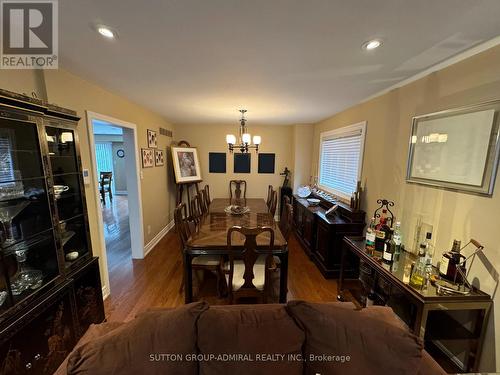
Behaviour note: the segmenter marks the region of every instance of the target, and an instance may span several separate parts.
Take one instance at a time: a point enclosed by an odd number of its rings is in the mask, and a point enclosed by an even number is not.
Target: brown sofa
[[[107,323],[92,325],[55,374],[107,374],[238,374],[307,374],[411,374],[428,375],[445,373],[433,359],[423,350],[420,339],[408,332],[390,309],[385,307],[372,307],[357,311],[351,303],[313,303],[301,301],[292,301],[287,304],[210,306],[203,302],[194,303],[173,309],[155,309],[144,313],[127,323]]]

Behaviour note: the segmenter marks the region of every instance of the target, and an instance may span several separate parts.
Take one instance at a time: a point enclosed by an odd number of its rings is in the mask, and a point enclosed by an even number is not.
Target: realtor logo
[[[0,64],[0,68],[5,69],[58,69],[58,5],[57,0],[27,1],[10,0],[0,0],[2,26]]]

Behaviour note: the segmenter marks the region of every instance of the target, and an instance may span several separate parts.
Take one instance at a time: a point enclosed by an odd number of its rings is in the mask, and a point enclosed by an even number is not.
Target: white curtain
[[[100,172],[113,172],[114,177],[113,161],[112,146],[112,142],[96,142],[95,147],[97,166],[97,176],[100,180]],[[114,180],[113,178],[112,184],[112,188],[113,194],[115,191]]]

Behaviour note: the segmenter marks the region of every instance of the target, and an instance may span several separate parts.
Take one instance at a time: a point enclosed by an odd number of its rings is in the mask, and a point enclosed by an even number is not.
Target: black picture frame
[[[234,154],[234,173],[251,173],[251,154],[240,154],[236,153],[238,154]]]
[[[275,172],[275,154],[273,153],[259,153],[258,156],[258,173],[261,174],[274,174]]]
[[[226,173],[226,153],[222,152],[209,152],[209,173]]]

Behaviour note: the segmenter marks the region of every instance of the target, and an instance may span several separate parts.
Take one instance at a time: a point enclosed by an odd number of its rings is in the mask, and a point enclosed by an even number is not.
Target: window
[[[7,186],[13,185],[14,175],[12,156],[11,140],[8,134],[0,134],[0,185]]]
[[[357,182],[361,177],[361,172],[366,124],[366,122],[361,123],[327,132],[321,133],[320,138],[319,173],[319,187],[329,192],[344,198],[350,198],[352,194],[356,189]]]

